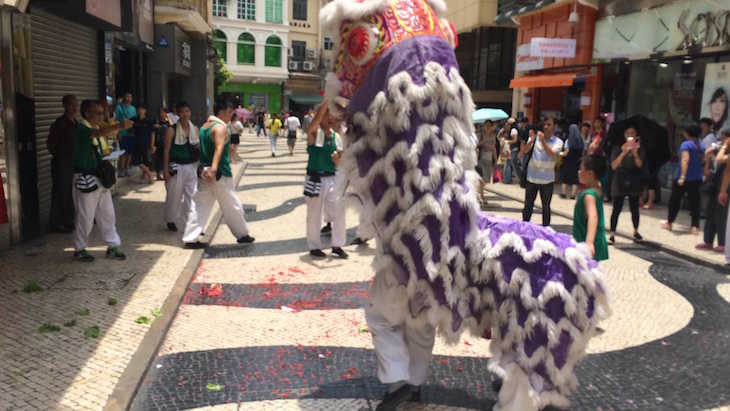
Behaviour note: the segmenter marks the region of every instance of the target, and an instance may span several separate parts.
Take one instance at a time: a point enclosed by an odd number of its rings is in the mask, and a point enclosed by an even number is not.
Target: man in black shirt
[[[49,220],[49,227],[51,232],[62,233],[71,233],[74,229],[75,210],[72,196],[73,184],[73,134],[78,124],[75,117],[79,110],[79,101],[74,95],[65,95],[62,99],[64,113],[51,125],[47,141],[47,148],[53,157],[51,162],[52,192],[51,206]]]
[[[146,108],[141,106],[137,108],[137,116],[134,121],[135,148],[133,159],[133,164],[141,169],[143,173],[140,179],[142,183],[147,179],[149,184],[153,183],[153,176],[149,168],[151,165],[151,157],[154,146],[155,122],[146,117]]]

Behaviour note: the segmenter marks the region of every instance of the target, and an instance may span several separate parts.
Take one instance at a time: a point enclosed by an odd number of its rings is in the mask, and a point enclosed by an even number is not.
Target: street
[[[372,277],[373,244],[346,247],[351,259],[311,260],[304,237],[306,208],[302,188],[307,157],[301,140],[294,156],[269,157],[268,140],[247,134],[241,138],[240,155],[249,164],[237,188],[257,243],[239,246],[224,223],[216,231],[172,324],[132,403],[132,410],[256,410],[260,409],[323,410],[373,410],[385,389],[376,379],[376,362],[363,310]],[[624,241],[610,249],[610,259],[604,264],[613,295],[613,315],[600,326],[600,334],[589,344],[589,356],[577,369],[580,385],[572,397],[572,410],[730,410],[730,327],[730,277],[645,246]],[[423,389],[423,404],[410,404],[406,410],[432,410],[491,409],[496,398],[488,368],[489,341],[465,334],[455,347],[437,341],[427,384]],[[522,203],[492,192],[484,211],[520,219]],[[570,233],[571,220],[555,214],[552,228]],[[348,242],[354,239],[358,216],[348,211]]]

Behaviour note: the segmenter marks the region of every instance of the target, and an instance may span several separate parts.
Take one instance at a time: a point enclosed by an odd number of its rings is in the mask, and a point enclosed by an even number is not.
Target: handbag
[[[99,174],[99,178],[101,182],[103,187],[107,188],[111,188],[116,182],[116,172],[115,168],[112,164],[107,161],[102,161],[99,165],[98,170]]]

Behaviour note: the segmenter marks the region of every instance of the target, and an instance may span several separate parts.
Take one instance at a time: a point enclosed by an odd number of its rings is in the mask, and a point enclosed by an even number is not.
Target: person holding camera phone
[[[224,220],[240,245],[252,243],[256,240],[249,235],[249,230],[242,204],[236,192],[236,185],[233,179],[230,156],[230,139],[227,126],[233,115],[233,104],[224,100],[216,103],[215,108],[216,116],[210,116],[207,121],[200,129],[200,181],[194,198],[195,204],[191,209],[188,217],[183,239],[186,248],[195,249],[203,248],[207,245],[199,241],[214,205],[218,201]]]
[[[613,203],[613,209],[611,217],[609,240],[609,244],[615,244],[615,234],[619,216],[622,211],[626,197],[628,197],[634,232],[635,241],[642,241],[643,237],[638,232],[640,218],[639,205],[640,197],[646,185],[641,176],[637,177],[647,165],[645,148],[641,146],[640,139],[636,127],[630,126],[624,132],[625,141],[623,145],[613,147],[611,151],[611,168],[614,172],[614,177],[611,181],[611,195]]]
[[[523,221],[530,221],[534,208],[535,200],[539,192],[542,204],[542,220],[543,226],[549,226],[551,219],[551,210],[550,206],[554,190],[555,170],[555,161],[556,157],[563,147],[563,141],[554,134],[556,127],[556,118],[548,118],[541,131],[539,125],[535,131],[531,130],[527,143],[523,147],[521,153],[525,156],[530,156],[529,160],[525,157],[527,161],[525,195],[525,203],[523,211]]]

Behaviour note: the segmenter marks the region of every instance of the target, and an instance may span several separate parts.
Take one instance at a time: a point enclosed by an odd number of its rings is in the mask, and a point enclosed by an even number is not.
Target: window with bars
[[[237,46],[237,63],[240,65],[255,65],[255,40],[252,34],[248,33],[243,33],[238,37]]]
[[[282,56],[282,42],[280,38],[273,35],[267,38],[265,46],[265,67],[281,67]]]
[[[334,44],[330,38],[328,37],[324,37],[324,42],[323,46],[324,50],[332,50],[334,45]]]
[[[238,19],[249,20],[255,20],[255,0],[237,0],[237,9]]]
[[[300,41],[292,41],[292,61],[304,61],[306,58],[306,42]]]
[[[307,0],[293,0],[293,20],[307,21]]]
[[[283,23],[283,0],[266,0],[265,18],[267,23],[276,23],[280,24]]]
[[[212,12],[213,16],[222,17],[227,17],[227,1],[229,0],[213,0],[212,5]]]
[[[227,56],[227,40],[226,36],[223,32],[219,30],[215,30],[213,33],[213,43],[215,48],[218,52],[219,57],[221,58],[223,62],[226,62]]]

